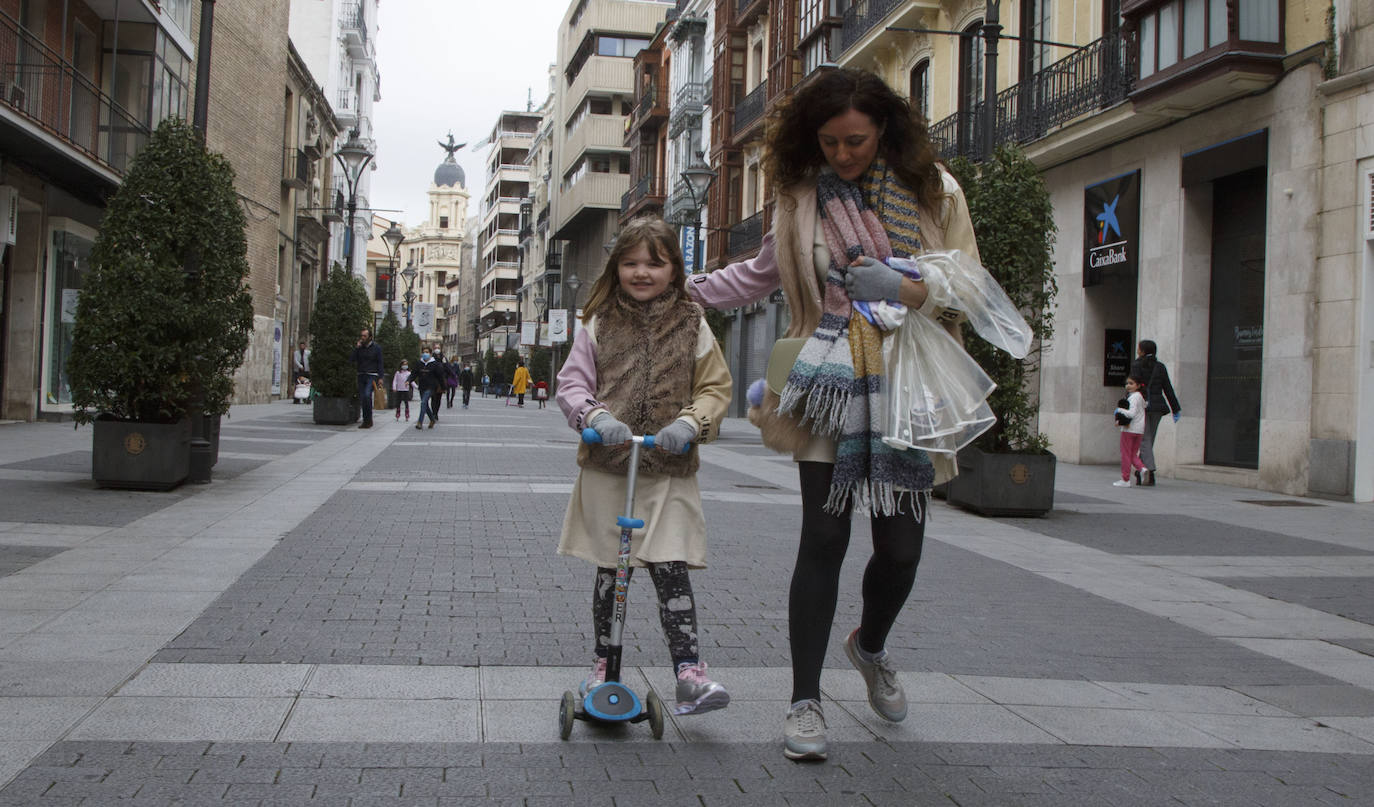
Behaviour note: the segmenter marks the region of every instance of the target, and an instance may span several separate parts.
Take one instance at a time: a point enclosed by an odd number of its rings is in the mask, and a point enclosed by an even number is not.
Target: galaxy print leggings
[[[696,663],[699,659],[696,608],[687,563],[679,561],[663,563],[649,563],[648,569],[657,592],[660,620],[675,669],[684,663]],[[593,596],[593,622],[596,633],[596,654],[604,658],[608,653],[609,637],[614,610],[615,568],[598,567]],[[628,571],[632,577],[634,570],[632,566]]]

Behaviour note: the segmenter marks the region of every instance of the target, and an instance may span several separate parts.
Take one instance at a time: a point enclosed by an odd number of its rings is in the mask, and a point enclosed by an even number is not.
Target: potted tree
[[[959,474],[947,484],[946,496],[951,503],[987,516],[1045,516],[1053,507],[1056,458],[1049,450],[1048,436],[1038,431],[1038,376],[1042,346],[1053,334],[1052,304],[1058,289],[1053,270],[1052,251],[1056,230],[1049,195],[1038,170],[1018,147],[1002,146],[980,166],[959,157],[949,166],[965,191],[982,261],[1023,315],[1036,341],[1029,355],[1020,360],[998,350],[971,333],[965,333],[966,349],[998,386],[987,401],[997,419],[995,425],[957,455]]]
[[[165,490],[179,485],[190,473],[190,416],[206,416],[210,422],[227,412],[233,389],[232,375],[244,359],[252,326],[252,302],[244,281],[247,275],[245,220],[235,189],[233,168],[223,156],[209,152],[196,132],[180,118],[165,119],[133,161],[122,185],[110,201],[92,252],[92,270],[82,283],[73,332],[73,354],[68,363],[76,422],[93,424],[93,478],[103,487]]]
[[[311,383],[318,394],[313,401],[313,419],[316,424],[329,425],[350,424],[358,420],[360,409],[356,396],[357,373],[350,356],[362,328],[369,327],[372,321],[372,310],[363,283],[336,262],[318,289],[309,327],[312,347],[311,362]]]

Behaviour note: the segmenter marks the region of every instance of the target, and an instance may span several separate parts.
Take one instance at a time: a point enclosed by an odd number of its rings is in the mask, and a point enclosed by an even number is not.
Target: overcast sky
[[[370,202],[380,215],[414,226],[423,223],[428,211],[427,189],[445,153],[437,145],[451,130],[456,142],[478,142],[489,134],[503,109],[524,110],[531,88],[536,107],[547,94],[547,66],[556,60],[556,31],[570,0],[381,0],[377,52],[382,100],[374,106],[374,129],[377,142],[376,171],[372,174]],[[470,193],[469,215],[477,215],[483,188],[486,151],[466,148],[456,153]]]

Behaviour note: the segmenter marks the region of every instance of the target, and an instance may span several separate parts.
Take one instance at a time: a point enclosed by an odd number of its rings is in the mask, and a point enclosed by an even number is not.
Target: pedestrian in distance
[[[401,417],[402,407],[404,406],[406,423],[410,418],[410,409],[409,404],[412,397],[411,388],[412,384],[408,361],[403,359],[397,372],[392,377],[392,389],[395,397],[396,409],[395,418],[398,422]]]
[[[357,393],[361,408],[363,422],[359,425],[360,429],[373,428],[373,389],[381,385],[384,374],[384,360],[381,346],[373,340],[370,328],[363,327],[360,333],[360,337],[350,355],[350,362],[355,365],[357,374]]]
[[[524,397],[531,379],[528,369],[526,367],[523,359],[517,359],[517,368],[514,373],[510,390],[511,393],[517,395],[517,404],[520,408],[524,406]]]
[[[1143,484],[1147,486],[1155,486],[1156,461],[1153,448],[1159,424],[1165,414],[1171,414],[1176,424],[1181,418],[1181,407],[1173,389],[1166,366],[1156,356],[1157,344],[1152,340],[1145,339],[1138,342],[1138,357],[1132,364],[1130,374],[1144,380],[1142,393],[1146,401],[1146,416],[1140,451],[1140,456],[1146,467]]]
[[[442,351],[441,343],[432,343],[430,354],[435,362],[434,370],[438,378],[438,387],[430,399],[429,405],[432,419],[437,421],[439,409],[443,400],[446,388],[447,362]]]
[[[725,310],[758,301],[780,288],[792,316],[785,336],[803,342],[781,392],[766,388],[760,406],[749,409],[766,446],[791,455],[798,466],[802,504],[801,536],[789,594],[789,634],[793,673],[790,705],[784,720],[784,756],[794,760],[823,760],[827,757],[826,725],[820,700],[820,678],[836,608],[841,568],[849,545],[852,512],[858,508],[870,521],[873,549],[862,580],[863,604],[859,625],[844,641],[845,653],[867,683],[869,703],[878,715],[894,723],[907,717],[907,701],[885,642],[913,587],[921,555],[930,489],[957,473],[949,455],[893,448],[882,441],[880,406],[871,393],[884,383],[881,338],[866,319],[853,317],[853,301],[896,300],[913,314],[932,318],[956,336],[960,312],[937,307],[925,281],[910,278],[884,264],[886,256],[912,257],[929,250],[958,250],[977,261],[978,253],[968,209],[958,182],[937,163],[937,153],[920,114],[872,72],[846,68],[822,70],[778,109],[765,135],[765,174],[777,196],[773,225],[756,257],[692,278],[688,293],[707,307]],[[809,417],[824,408],[826,417]]]
[[[601,436],[601,444],[579,446],[579,472],[565,516],[558,552],[587,560],[597,566],[591,603],[596,648],[591,670],[581,687],[582,694],[605,681],[619,541],[616,525],[626,499],[631,435],[655,434],[655,449],[639,453],[634,499],[655,516],[633,536],[631,567],[647,567],[658,596],[660,620],[676,672],[676,714],[702,713],[727,706],[730,697],[724,687],[709,678],[701,655],[696,605],[688,570],[706,566],[707,533],[696,476],[699,465],[698,443],[714,439],[730,400],[731,378],[701,308],[686,297],[684,265],[674,230],[658,218],[640,218],[623,228],[593,289],[570,353],[558,376],[557,400],[572,429],[592,428]]]
[[[462,389],[462,407],[465,409],[469,408],[471,393],[474,383],[473,373],[469,364],[464,363],[459,374],[459,383]]]
[[[421,356],[421,367],[415,372],[414,383],[420,391],[420,404],[415,429],[421,429],[427,415],[429,418],[429,428],[433,429],[437,421],[437,408],[433,405],[441,393],[443,374],[440,364],[427,349]]]
[[[459,379],[460,365],[457,359],[445,362],[446,407],[447,408],[453,408],[454,401],[459,383]]]
[[[483,397],[486,397],[488,388],[490,384],[490,376],[487,374],[483,374],[481,384],[482,382],[482,393]]]
[[[1146,421],[1146,401],[1141,391],[1145,386],[1145,380],[1133,375],[1127,378],[1125,385],[1127,394],[1125,407],[1118,406],[1114,411],[1120,434],[1121,478],[1112,484],[1118,487],[1130,487],[1131,473],[1134,468],[1135,485],[1142,485],[1142,472],[1146,467],[1140,456],[1140,449]]]
[[[307,343],[303,340],[299,342],[298,347],[292,354],[292,368],[294,377],[298,379],[302,377],[309,379],[310,375],[310,360],[311,352],[307,347]]]
[[[534,384],[534,391],[533,395],[538,404],[538,409],[545,409],[548,396],[548,386],[547,382],[540,380]]]

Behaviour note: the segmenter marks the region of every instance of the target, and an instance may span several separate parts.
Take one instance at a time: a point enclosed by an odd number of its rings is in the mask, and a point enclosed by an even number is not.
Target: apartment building
[[[520,288],[521,318],[539,320],[541,332],[546,331],[550,311],[569,308],[572,293],[562,286],[561,253],[558,243],[552,239],[550,230],[551,182],[554,162],[553,133],[555,124],[554,93],[559,74],[556,65],[550,64],[545,96],[541,104],[533,110],[539,113],[538,128],[530,143],[526,162],[530,171],[526,202],[522,207],[519,234],[522,282]],[[540,344],[547,345],[545,338],[541,336]]]
[[[580,288],[591,284],[604,268],[608,246],[617,232],[622,197],[629,188],[630,151],[625,144],[626,118],[632,114],[636,97],[633,57],[647,46],[673,3],[656,0],[573,0],[559,28],[556,62],[559,72],[555,94],[554,165],[551,181],[555,186],[551,215],[553,239],[562,242],[561,265],[563,282]]]
[[[1120,393],[1111,366],[1130,361],[1136,340],[1155,339],[1183,405],[1182,421],[1162,426],[1154,449],[1163,475],[1299,494],[1374,501],[1374,370],[1368,358],[1374,342],[1374,270],[1369,213],[1374,169],[1373,20],[1367,3],[1290,0],[1139,0],[1086,6],[1053,0],[1004,4],[1001,24],[1023,40],[999,42],[994,98],[987,100],[983,2],[923,4],[874,0],[826,7],[836,62],[874,69],[926,111],[945,155],[983,156],[986,141],[1019,143],[1041,169],[1052,195],[1057,226],[1055,338],[1046,348],[1039,382],[1040,424],[1062,461],[1106,463],[1116,456],[1115,436],[1101,419]],[[910,32],[909,28],[964,32],[964,36]]]
[[[479,351],[484,353],[489,347],[499,354],[518,347],[521,316],[521,236],[522,216],[529,218],[530,168],[527,162],[542,116],[538,111],[508,111],[500,113],[488,138],[489,148],[486,169],[486,179],[481,211],[481,237],[477,307]]]
[[[0,419],[60,418],[71,411],[65,366],[70,349],[76,302],[107,199],[115,192],[131,160],[158,122],[169,115],[191,116],[196,16],[189,2],[112,4],[47,0],[0,0],[0,169],[0,248],[3,252],[3,280],[0,284]]]
[[[311,0],[289,3],[289,33],[307,67],[319,80],[334,109],[341,133],[341,145],[355,129],[363,145],[375,155],[377,150],[373,129],[373,107],[380,98],[380,77],[376,60],[377,19],[379,0]],[[370,235],[371,215],[369,203],[371,174],[377,167],[375,159],[361,174],[353,190],[356,210],[352,238],[348,237],[346,221],[331,223],[331,255],[333,260],[350,267],[360,277],[365,275],[365,265],[361,259]],[[340,170],[333,175],[329,192],[336,208],[343,209],[349,201],[350,191],[346,177]]]

